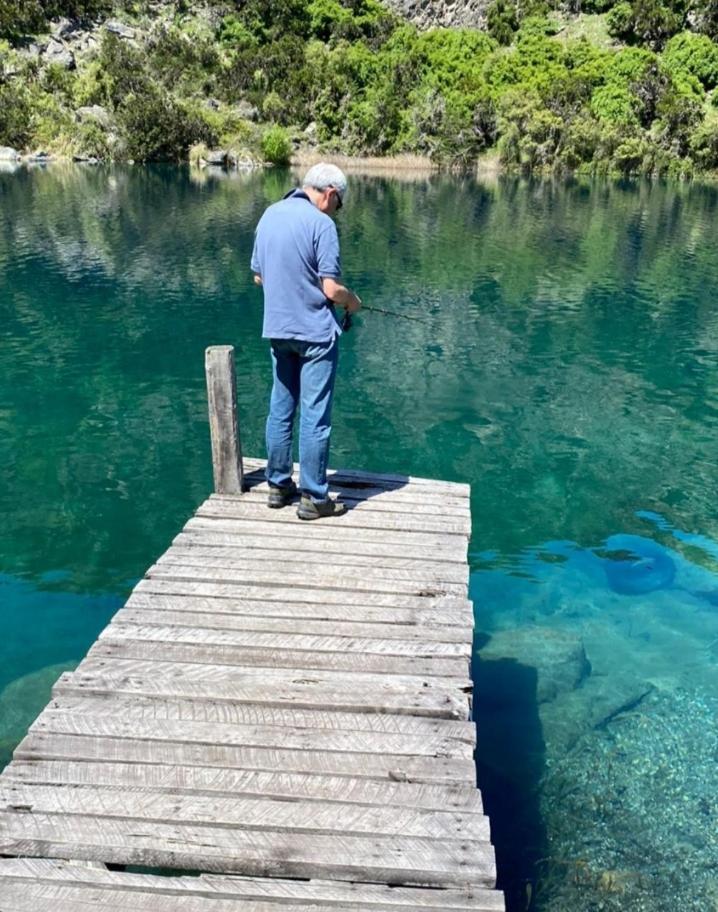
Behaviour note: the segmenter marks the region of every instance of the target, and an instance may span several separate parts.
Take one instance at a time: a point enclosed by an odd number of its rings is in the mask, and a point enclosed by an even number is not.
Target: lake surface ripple
[[[478,767],[510,910],[670,912],[718,908],[718,511],[718,193],[711,187],[639,183],[493,181],[433,177],[413,180],[354,178],[340,221],[346,277],[368,304],[416,316],[421,323],[366,313],[342,343],[332,464],[469,481],[472,487],[471,593],[476,605]],[[205,345],[235,344],[244,451],[261,455],[269,372],[266,345],[260,339],[261,299],[247,270],[254,226],[264,207],[293,185],[288,171],[223,179],[172,168],[57,168],[0,175],[0,763],[6,762],[60,672],[78,661],[138,579],[212,487],[202,360]]]

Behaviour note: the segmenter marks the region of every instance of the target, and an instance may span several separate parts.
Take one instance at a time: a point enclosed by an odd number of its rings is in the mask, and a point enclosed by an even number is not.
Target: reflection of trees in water
[[[339,218],[347,277],[369,304],[424,317],[426,325],[366,313],[343,346],[333,461],[472,481],[478,535],[485,546],[514,551],[525,543],[560,537],[591,544],[619,528],[631,531],[633,509],[680,510],[680,524],[710,532],[706,507],[715,483],[705,448],[718,411],[714,259],[716,191],[691,185],[531,182],[505,178],[481,185],[467,178],[433,176],[413,181],[352,177],[347,205]],[[260,453],[268,370],[260,335],[261,303],[248,272],[253,227],[265,206],[280,197],[295,179],[286,171],[198,179],[171,167],[94,169],[56,167],[44,172],[0,175],[0,253],[7,392],[0,412],[3,500],[9,551],[22,568],[71,567],[83,582],[140,573],[210,486],[201,352],[207,343],[236,343],[245,450]]]

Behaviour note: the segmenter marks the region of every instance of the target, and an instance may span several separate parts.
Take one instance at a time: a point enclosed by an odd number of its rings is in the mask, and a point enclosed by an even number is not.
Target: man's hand
[[[262,279],[261,275],[257,274],[254,274],[253,280],[255,285],[260,286],[262,285]]]
[[[333,278],[326,277],[321,280],[322,284],[322,289],[327,298],[335,304],[345,309],[350,313],[356,313],[361,307],[361,300],[356,294]]]

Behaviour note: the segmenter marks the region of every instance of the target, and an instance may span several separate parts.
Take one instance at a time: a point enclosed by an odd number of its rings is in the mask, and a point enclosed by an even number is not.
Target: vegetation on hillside
[[[264,158],[281,163],[300,142],[352,154],[423,153],[448,166],[471,167],[481,155],[495,151],[506,166],[527,170],[558,169],[682,175],[718,168],[718,3],[693,0],[569,0],[573,8],[552,9],[543,1],[492,0],[485,31],[439,28],[424,33],[393,15],[376,0],[237,0],[220,5],[176,2],[113,4],[107,0],[0,0],[0,123],[0,144],[139,160],[185,159],[192,144],[254,150]],[[92,24],[99,40],[64,67],[27,52],[27,34],[41,32],[50,18],[62,15]],[[110,12],[137,29],[131,41],[96,25]],[[93,106],[104,109],[102,118],[77,112]]]

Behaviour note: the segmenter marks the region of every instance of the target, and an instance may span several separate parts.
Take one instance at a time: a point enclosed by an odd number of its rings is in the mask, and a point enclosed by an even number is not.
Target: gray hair
[[[310,167],[304,177],[302,184],[303,187],[310,187],[322,191],[331,187],[336,190],[342,202],[346,194],[347,186],[347,178],[340,168],[333,164],[324,162],[320,162]]]

